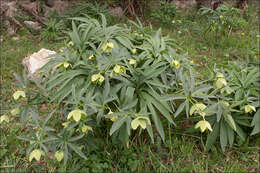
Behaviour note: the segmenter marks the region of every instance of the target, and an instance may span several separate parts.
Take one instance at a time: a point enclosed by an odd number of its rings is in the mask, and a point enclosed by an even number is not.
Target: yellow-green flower
[[[180,65],[179,61],[175,60],[172,61],[172,66],[173,66],[177,69],[181,68],[180,67]]]
[[[136,54],[137,50],[135,47],[133,50],[132,48],[132,53],[135,54]]]
[[[66,45],[69,46],[73,46],[75,44],[71,41]]]
[[[222,88],[223,86],[227,86],[227,83],[225,79],[223,74],[219,72],[217,72],[216,77],[217,78],[216,83],[217,88]]]
[[[29,156],[29,160],[30,162],[34,159],[38,161],[40,161],[41,156],[45,154],[44,153],[43,151],[39,149],[36,149],[32,151]]]
[[[245,109],[245,113],[251,113],[252,111],[256,112],[256,108],[254,106],[250,105],[246,105],[244,109]]]
[[[257,33],[256,38],[260,38],[260,35],[258,34]]]
[[[129,64],[134,65],[136,65],[136,60],[131,58],[130,60],[129,58]]]
[[[2,115],[0,118],[0,123],[1,123],[5,121],[7,123],[9,123],[9,117],[6,115]]]
[[[150,119],[146,117],[140,116],[131,121],[131,126],[133,130],[136,130],[139,126],[143,129],[146,129],[147,125],[147,124],[151,125]]]
[[[90,60],[94,60],[94,55],[92,55],[87,58]]]
[[[243,36],[245,36],[245,33],[243,32],[240,34]]]
[[[69,121],[67,122],[62,123],[62,125],[64,128],[68,127],[68,126],[70,122]]]
[[[175,22],[175,20],[171,20],[173,21],[170,23],[174,24]]]
[[[246,73],[248,71],[245,69],[243,69],[240,71]]]
[[[11,114],[14,116],[20,113],[20,111],[19,107],[17,107],[11,110]]]
[[[228,86],[225,87],[221,89],[221,93],[227,92],[225,93],[230,94],[234,91]]]
[[[21,99],[19,98],[24,97],[25,99],[26,96],[24,91],[17,91],[13,94],[13,98],[16,100]]]
[[[91,76],[91,81],[95,83],[96,82],[100,84],[101,85],[104,80],[104,77],[99,73]]]
[[[59,50],[61,53],[64,52],[64,47],[61,47]]]
[[[66,69],[67,68],[72,65],[66,61],[66,62],[63,63],[63,65]]]
[[[64,152],[62,151],[56,151],[54,156],[59,163],[64,157]]]
[[[226,106],[227,107],[231,106],[230,105],[227,101],[221,100],[223,101],[220,101],[221,104]]]
[[[118,118],[118,116],[115,116],[109,119],[113,122],[117,120]],[[115,112],[110,111],[112,110],[110,109],[108,114],[111,114]]]
[[[207,114],[203,111],[205,110],[207,106],[202,103],[196,103],[198,104],[194,104],[191,108],[190,111],[190,115],[191,115],[196,112],[197,113],[198,113],[203,117]]]
[[[93,131],[92,127],[85,125],[83,125],[81,129],[82,132],[86,134],[89,132],[87,131]]]
[[[217,71],[216,77],[219,78],[224,78],[224,75],[222,73],[218,72]]]
[[[127,68],[123,66],[118,65],[116,64],[113,69],[113,73],[114,72],[117,74],[126,73]]]
[[[113,43],[111,42],[109,42],[105,44],[102,49],[104,52],[111,52],[114,47],[115,47]]]
[[[86,113],[82,110],[78,109],[74,109],[76,110],[71,111],[68,115],[67,119],[73,118],[76,122],[79,122],[82,116],[86,116]]]
[[[192,60],[191,59],[190,64],[194,64],[194,60]]]
[[[72,66],[69,62],[65,61],[57,65],[58,67],[63,66],[65,69],[69,67],[73,67]]]
[[[212,130],[211,126],[209,122],[205,120],[202,120],[198,122],[195,126],[195,128],[200,128],[201,132],[203,132],[207,129],[209,129],[211,132]]]
[[[121,72],[120,67],[121,66],[116,64],[113,69],[114,72],[118,74]]]
[[[227,83],[225,79],[223,78],[219,78],[218,80],[217,78],[216,84],[217,88],[222,88],[223,86],[227,86]]]

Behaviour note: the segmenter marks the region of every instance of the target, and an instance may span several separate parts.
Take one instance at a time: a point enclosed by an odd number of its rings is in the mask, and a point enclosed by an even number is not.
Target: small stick
[[[21,23],[13,17],[9,18],[13,21],[12,22],[19,26],[21,29],[24,29],[23,25],[21,25]]]

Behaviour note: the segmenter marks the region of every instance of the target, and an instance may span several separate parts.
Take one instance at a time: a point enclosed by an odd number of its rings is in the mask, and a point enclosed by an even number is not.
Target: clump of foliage
[[[207,16],[208,22],[208,28],[204,31],[207,32],[215,32],[216,34],[220,34],[228,35],[230,34],[232,30],[242,29],[247,23],[245,19],[243,19],[242,14],[240,10],[231,6],[223,4],[224,5],[219,6],[216,10],[214,10],[210,8],[204,7],[200,9],[200,14],[203,16]]]
[[[45,23],[45,27],[41,33],[41,37],[44,39],[49,40],[51,41],[52,40],[58,39],[57,38],[62,36],[62,34],[66,27],[63,21],[62,20],[58,20],[55,18],[51,18]]]
[[[169,25],[176,15],[177,11],[177,9],[174,3],[166,1],[160,1],[160,6],[157,8],[156,8],[153,10],[152,11],[150,15],[152,16],[150,17],[158,21],[164,25]]]
[[[91,138],[95,137],[95,132],[101,129],[109,129],[112,140],[119,141],[124,145],[129,146],[129,142],[133,134],[148,134],[152,142],[157,134],[165,141],[165,129],[167,125],[175,125],[174,118],[188,118],[191,122],[196,121],[195,128],[207,133],[206,151],[211,148],[219,136],[223,152],[227,146],[232,146],[235,141],[239,144],[244,141],[248,135],[254,135],[260,132],[259,80],[260,76],[256,66],[245,64],[230,64],[231,68],[223,67],[215,67],[210,78],[204,80],[197,77],[196,72],[193,67],[195,62],[185,54],[177,53],[174,48],[176,44],[173,39],[162,36],[160,29],[156,32],[144,29],[142,25],[131,22],[135,28],[131,29],[125,26],[108,26],[105,18],[102,14],[100,21],[89,17],[81,17],[73,18],[72,29],[69,35],[71,41],[45,66],[45,70],[40,81],[33,81],[37,86],[37,90],[30,88],[31,82],[26,79],[26,75],[22,78],[16,75],[20,89],[14,93],[13,97],[15,102],[14,108],[9,112],[13,115],[20,117],[22,124],[27,126],[24,132],[25,136],[18,138],[26,141],[27,151],[30,162],[34,159],[38,161],[43,157],[47,158],[53,155],[59,163],[62,159],[65,165],[67,160],[73,156],[73,151],[86,160],[87,156],[80,150],[88,149]],[[2,114],[1,122],[8,122],[8,117]],[[48,116],[43,116],[44,112],[49,112]],[[47,107],[53,111],[48,111]]]
[[[99,19],[99,15],[101,14],[105,15],[109,22],[112,16],[106,4],[100,4],[95,1],[94,3],[89,2],[79,3],[78,3],[76,7],[70,8],[63,14],[59,17],[66,20],[74,17],[82,17],[86,15],[90,16],[92,18]],[[70,19],[68,24],[70,25],[70,21],[71,23]]]

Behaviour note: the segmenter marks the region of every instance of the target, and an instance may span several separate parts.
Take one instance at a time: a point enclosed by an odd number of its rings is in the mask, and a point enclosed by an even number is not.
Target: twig
[[[9,18],[13,21],[12,22],[19,26],[21,29],[24,29],[23,25],[21,25],[21,23],[13,17]]]

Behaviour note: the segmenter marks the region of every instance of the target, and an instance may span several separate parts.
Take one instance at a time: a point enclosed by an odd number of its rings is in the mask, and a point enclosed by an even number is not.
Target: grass
[[[243,143],[238,143],[223,153],[218,144],[208,153],[204,152],[204,137],[200,133],[190,134],[182,130],[186,122],[178,122],[178,128],[170,127],[169,128],[165,143],[161,141],[158,134],[153,145],[146,136],[132,136],[131,140],[129,144],[129,148],[120,145],[108,135],[107,129],[103,129],[97,132],[99,137],[90,137],[81,145],[89,160],[83,160],[76,153],[66,167],[46,157],[45,161],[29,163],[28,156],[24,149],[26,144],[17,139],[16,136],[22,135],[23,130],[27,127],[21,128],[17,120],[19,118],[9,115],[11,123],[0,126],[0,168],[1,172],[41,172],[45,171],[52,172],[128,172],[255,172],[259,171],[260,163],[259,164],[260,140],[259,135],[253,139],[249,138]],[[259,34],[258,20],[249,20],[249,25],[242,30],[234,32],[228,37],[220,36],[216,42],[214,34],[204,35],[198,31],[207,24],[198,18],[193,18],[189,11],[181,16],[177,16],[176,20],[182,20],[181,24],[171,27],[163,27],[163,32],[175,38],[177,43],[181,48],[183,52],[188,52],[189,56],[193,57],[195,61],[205,67],[211,66],[215,63],[223,63],[230,60],[240,60],[251,61],[250,58],[260,57],[254,51],[260,41],[256,39],[256,34]],[[24,31],[19,33],[19,40],[14,40],[10,37],[4,36],[1,45],[1,102],[0,109],[8,109],[9,105],[12,100],[10,98],[16,87],[14,84],[15,80],[12,74],[15,72],[21,74],[23,68],[21,64],[22,59],[32,53],[44,48],[58,51],[57,50],[65,44],[62,42],[50,42],[43,40],[38,36],[34,36]],[[256,14],[250,11],[251,19]],[[154,27],[162,27],[158,24],[154,23]],[[202,75],[207,75],[206,68],[201,70],[206,72]],[[94,143],[88,145],[85,143],[90,142]],[[194,21],[191,25],[188,21]],[[240,33],[245,33],[244,37]]]

